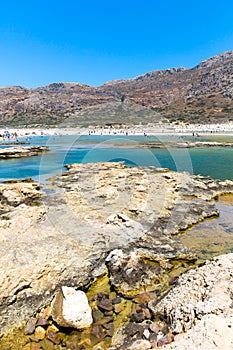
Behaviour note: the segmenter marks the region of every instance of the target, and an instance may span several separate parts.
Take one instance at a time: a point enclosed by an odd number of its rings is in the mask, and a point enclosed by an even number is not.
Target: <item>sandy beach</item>
[[[44,127],[36,128],[14,128],[0,129],[0,141],[4,139],[15,139],[26,138],[32,136],[41,136],[70,135],[117,135],[121,136],[146,135],[144,136],[164,134],[165,135],[191,135],[195,136],[208,135],[233,135],[233,121],[226,124],[206,124],[208,125],[196,124],[182,125],[166,124],[162,123],[157,125],[132,125],[100,127],[80,128],[82,127],[68,128],[63,128],[59,127],[55,128],[48,128]]]

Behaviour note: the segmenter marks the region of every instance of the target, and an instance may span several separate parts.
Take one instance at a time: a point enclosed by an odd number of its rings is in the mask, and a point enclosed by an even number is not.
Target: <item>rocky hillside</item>
[[[158,70],[150,72],[132,79],[112,81],[98,87],[93,87],[86,85],[74,83],[56,83],[33,89],[28,89],[21,87],[6,87],[0,89],[0,121],[1,125],[12,124],[39,124],[88,125],[92,124],[154,122],[162,116],[174,121],[200,122],[233,120],[233,51],[228,51],[203,61],[193,69],[179,68],[173,68],[165,70]]]

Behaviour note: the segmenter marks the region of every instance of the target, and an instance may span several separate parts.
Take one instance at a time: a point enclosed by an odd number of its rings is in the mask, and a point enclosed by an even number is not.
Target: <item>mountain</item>
[[[233,120],[233,51],[228,51],[203,61],[195,67],[191,69],[181,67],[164,70],[156,70],[131,79],[111,81],[106,83],[99,87],[94,87],[76,83],[56,83],[32,89],[28,89],[18,86],[0,88],[0,125],[26,125],[30,124],[61,125],[65,126],[102,124],[111,123],[144,123],[155,122],[163,117],[175,121],[195,122],[204,123],[208,122]]]

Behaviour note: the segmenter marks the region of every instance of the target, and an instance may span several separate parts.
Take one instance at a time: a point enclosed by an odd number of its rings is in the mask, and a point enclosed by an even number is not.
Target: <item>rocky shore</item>
[[[0,159],[19,158],[23,157],[27,157],[36,156],[42,153],[49,151],[49,147],[47,146],[28,146],[24,147],[14,147],[0,148]]]
[[[233,143],[232,142],[228,142],[202,141],[193,141],[173,142],[169,141],[171,142],[155,142],[157,143],[148,142],[144,144],[140,145],[137,145],[137,147],[156,148],[160,148],[158,149],[171,147],[172,148],[208,148],[212,147],[231,148],[233,147]]]
[[[205,267],[200,267],[185,273],[189,268],[195,265],[196,254],[174,240],[172,236],[205,219],[218,216],[214,202],[222,193],[233,193],[233,182],[213,180],[207,177],[172,172],[165,169],[147,168],[130,168],[121,163],[69,164],[65,173],[52,178],[47,186],[40,188],[39,184],[29,179],[0,184],[0,261],[2,272],[0,279],[0,309],[1,349],[22,349],[26,350],[33,349],[147,349],[171,342],[176,334],[196,327],[195,318],[190,323],[190,327],[183,326],[183,309],[177,317],[175,311],[162,312],[162,302],[175,292],[188,272],[198,277]],[[62,302],[61,297],[54,297],[67,290],[63,287],[73,287],[74,291],[81,291],[86,293],[92,311],[93,323],[82,331],[59,324],[61,317],[53,311],[56,298]],[[180,321],[181,327],[177,329],[168,317],[170,313]],[[213,274],[210,266],[218,268],[214,259],[206,268],[206,274]],[[29,332],[22,328],[29,321],[35,323]],[[233,258],[229,256],[218,260],[220,265]],[[177,285],[166,296],[161,299],[162,295],[175,284]],[[196,299],[204,297],[198,287]],[[179,296],[176,304],[186,305]],[[216,277],[216,286],[221,280],[218,271]],[[203,313],[201,310],[197,317],[198,321]],[[60,303],[57,310],[63,310]],[[176,309],[176,305],[166,302]],[[221,285],[222,291],[226,278]],[[177,277],[182,274],[177,283]]]
[[[210,142],[204,141],[197,141],[193,142],[181,142],[177,143],[177,147],[182,148],[190,148],[207,147],[227,147],[231,148],[233,147],[233,143],[231,142],[222,142],[208,141]]]

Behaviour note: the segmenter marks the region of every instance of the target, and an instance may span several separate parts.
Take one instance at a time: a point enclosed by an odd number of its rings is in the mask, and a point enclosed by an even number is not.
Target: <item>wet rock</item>
[[[122,301],[123,302],[114,305],[114,312],[117,314],[122,313],[120,312],[124,311],[125,307],[125,303]]]
[[[92,312],[90,307],[86,296],[84,292],[80,291],[76,291],[74,288],[63,286],[60,291],[56,295],[52,304],[52,318],[56,321],[58,325],[65,327],[73,327],[79,329],[85,328],[91,325],[93,321],[92,316]]]
[[[142,312],[137,312],[139,313],[134,313],[130,315],[130,320],[133,322],[140,323],[144,321],[145,319],[145,314]]]
[[[29,343],[27,344],[23,347],[23,350],[31,350],[31,343]]]
[[[99,320],[98,324],[101,325],[105,326],[104,327],[111,322],[113,322],[114,319],[113,316],[106,316],[104,317],[100,320]]]
[[[40,339],[36,338],[34,334],[29,337],[29,338],[31,342],[39,343]]]
[[[46,331],[47,332],[52,331],[54,333],[58,333],[59,331],[58,326],[57,328],[54,324],[50,324],[52,325],[49,325]]]
[[[40,317],[37,321],[36,324],[36,326],[43,326],[44,327],[49,325],[49,323],[47,319],[45,318]]]
[[[51,328],[47,330],[46,334],[46,338],[51,342],[54,344],[59,344],[61,340],[60,334],[54,331]]]
[[[66,347],[67,349],[76,350],[80,350],[80,336],[79,334],[76,334],[74,335],[69,336],[68,340],[67,338],[65,345],[66,343]]]
[[[108,299],[103,299],[97,303],[98,308],[102,311],[104,312],[108,311],[112,311],[113,307],[113,306],[110,300]]]
[[[169,282],[169,285],[175,285],[177,281],[178,277],[176,276],[174,277],[172,277]]]
[[[25,335],[30,335],[34,333],[37,322],[37,318],[33,318],[35,317],[31,318],[30,318],[27,323],[24,330]]]
[[[48,319],[51,315],[51,306],[47,306],[40,314],[40,317],[46,319]]]
[[[28,343],[23,349],[24,350],[40,350],[40,345],[39,343],[31,342],[32,343]]]
[[[99,310],[94,310],[96,309],[92,310],[92,315],[94,324],[95,323],[99,323],[101,319],[102,320],[104,318],[104,314]]]
[[[153,293],[145,292],[143,293],[142,293],[138,295],[134,298],[134,302],[139,303],[146,303],[150,301],[154,295],[151,294]]]
[[[150,285],[153,281],[153,283],[161,284],[162,281],[166,282],[166,278],[165,275],[166,269],[171,269],[173,265],[168,263],[171,260],[175,259],[186,262],[191,262],[195,261],[195,255],[190,252],[189,250],[167,237],[157,237],[157,235],[153,233],[148,233],[135,243],[134,247],[126,249],[116,249],[111,252],[106,259],[106,264],[109,271],[111,284],[121,293],[125,295],[130,294],[130,295],[146,286]],[[143,297],[149,298],[149,295]]]
[[[151,332],[159,334],[158,333],[162,330],[163,326],[162,325],[155,321],[149,325],[149,328]]]
[[[114,324],[112,323],[106,323],[108,324],[103,324],[103,327],[105,330],[106,335],[112,337],[114,333]]]
[[[151,319],[152,316],[150,310],[147,308],[142,308],[142,312],[144,313],[145,317],[145,319]]]
[[[42,349],[45,350],[54,350],[54,344],[49,340],[45,338],[45,340],[44,338],[41,342],[40,340],[40,350]]]
[[[143,333],[143,337],[146,339],[149,339],[150,337],[150,331],[147,329],[145,329]]]
[[[38,326],[37,328],[36,326],[35,332],[34,334],[36,339],[41,340],[45,338],[45,336],[46,332],[44,328],[40,326]]]
[[[120,304],[122,299],[119,297],[115,297],[117,298],[112,299],[112,303],[113,305]]]
[[[90,339],[92,344],[94,345],[98,343],[102,340],[104,339],[105,335],[105,334],[102,327],[100,325],[96,324],[92,324],[90,332]]]

